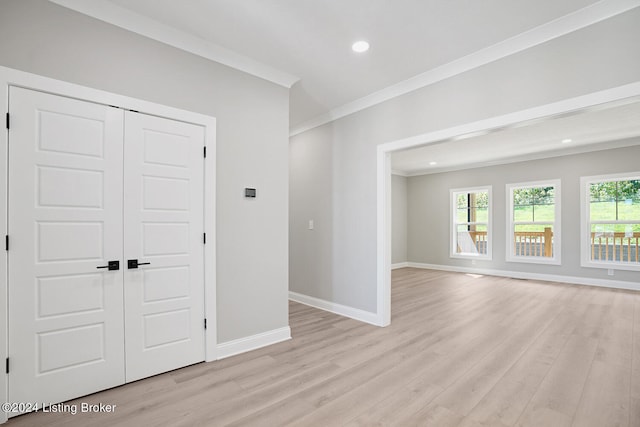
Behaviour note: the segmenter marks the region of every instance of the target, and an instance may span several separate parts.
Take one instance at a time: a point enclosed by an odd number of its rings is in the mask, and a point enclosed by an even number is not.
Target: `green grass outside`
[[[535,205],[535,221],[542,224],[533,224],[521,225],[517,227],[517,231],[544,231],[545,227],[553,223],[554,217],[554,205]],[[621,220],[635,220],[639,223],[631,226],[633,232],[640,232],[640,203],[635,203],[629,204],[622,202],[618,202],[618,218]],[[600,221],[615,220],[615,203],[593,203],[591,206],[591,219],[595,221]],[[514,220],[517,222],[533,221],[533,215],[534,209],[530,206],[525,207],[517,207],[514,211]],[[600,224],[597,231],[610,232],[626,232],[628,226],[623,224]],[[487,209],[476,209],[476,222],[487,222]],[[466,209],[458,209],[457,217],[459,222],[466,222],[467,218],[467,213]],[[596,231],[595,224],[592,231]]]

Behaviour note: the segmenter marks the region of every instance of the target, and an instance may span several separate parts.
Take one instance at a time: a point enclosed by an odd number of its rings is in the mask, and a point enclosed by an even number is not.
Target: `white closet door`
[[[10,402],[58,402],[124,383],[122,296],[123,292],[123,270],[113,271],[97,268],[112,260],[122,260],[122,143],[123,111],[114,108],[19,88],[10,88],[11,129],[9,135],[9,224],[10,248],[8,252],[9,314],[9,344],[10,369],[8,390]]]
[[[125,265],[125,327],[126,380],[131,381],[202,361],[205,357],[204,334],[204,254],[203,242],[204,222],[203,210],[204,180],[204,127],[132,112],[126,112],[125,117],[125,205],[124,262],[135,260],[142,265],[137,268],[129,268]]]

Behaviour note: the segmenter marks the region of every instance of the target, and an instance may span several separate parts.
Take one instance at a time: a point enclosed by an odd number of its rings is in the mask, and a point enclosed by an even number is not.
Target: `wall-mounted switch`
[[[308,224],[308,228],[309,230],[313,230],[314,228],[314,220],[309,220]]]
[[[254,188],[245,188],[245,197],[250,198],[255,198],[256,196],[256,189]]]

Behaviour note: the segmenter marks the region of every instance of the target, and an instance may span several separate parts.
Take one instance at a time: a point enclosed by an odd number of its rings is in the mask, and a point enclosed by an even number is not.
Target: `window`
[[[506,184],[508,198],[507,211],[507,249],[506,260],[510,262],[525,262],[555,264],[560,264],[560,184],[559,180],[540,182],[516,184]]]
[[[581,178],[582,196],[582,266],[589,267],[632,270],[640,270],[639,250],[640,246],[640,173]]]
[[[452,225],[451,257],[491,259],[491,246],[492,242],[491,235],[491,187],[476,188],[451,190]]]

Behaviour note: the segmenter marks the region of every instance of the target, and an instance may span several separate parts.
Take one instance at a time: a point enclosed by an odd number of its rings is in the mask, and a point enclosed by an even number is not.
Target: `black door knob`
[[[141,265],[150,265],[150,262],[147,262],[139,263],[137,259],[131,259],[127,261],[128,267],[128,269],[136,269]]]
[[[103,269],[105,268],[111,271],[115,270],[119,270],[119,261],[115,260],[113,261],[108,261],[108,265],[104,266],[99,266],[95,268],[99,269]]]

